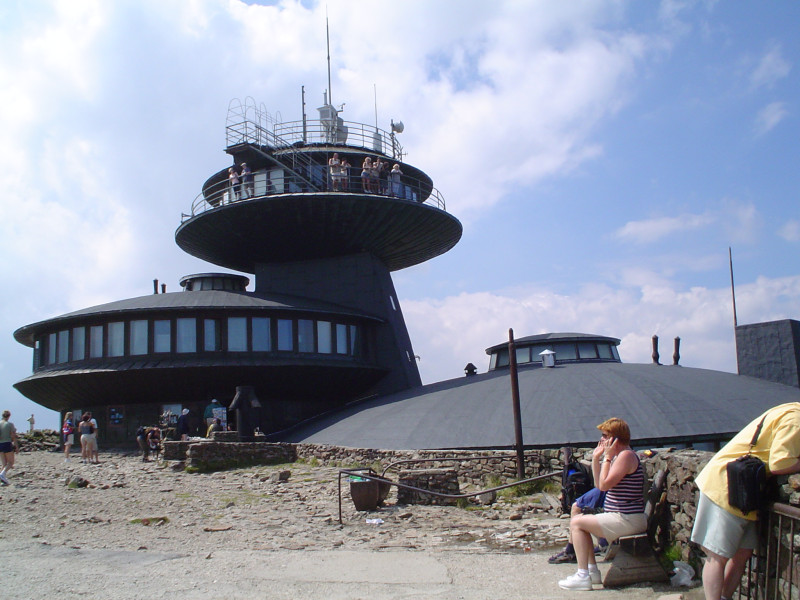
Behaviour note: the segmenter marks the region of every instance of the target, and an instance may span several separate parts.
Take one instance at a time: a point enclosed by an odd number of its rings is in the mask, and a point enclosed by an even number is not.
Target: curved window
[[[347,338],[347,326],[343,324],[336,324],[336,354],[347,354],[348,345]]]
[[[130,322],[130,355],[144,355],[148,353],[148,322],[145,320],[136,320]]]
[[[324,320],[251,316],[227,317],[224,323],[221,319],[202,319],[202,328],[195,317],[179,317],[174,319],[139,319],[110,322],[104,325],[82,326],[51,333],[44,333],[35,340],[33,371],[48,365],[98,358],[142,357],[152,354],[191,354],[199,352],[300,352],[305,354],[334,355],[338,357],[365,357],[369,353],[367,332],[359,325]]]
[[[597,344],[597,347],[599,358],[604,359],[610,360],[614,358],[611,350],[611,346],[608,344]]]
[[[596,347],[594,343],[590,342],[578,342],[578,352],[580,359],[594,359],[598,358]]]
[[[556,361],[577,360],[576,344],[572,343],[555,343],[553,349],[556,353]]]
[[[500,349],[496,354],[497,357],[496,362],[496,367],[502,367],[509,366],[509,355],[507,349]]]
[[[515,350],[515,354],[516,360],[518,364],[528,363],[531,362],[531,355],[529,345],[524,347],[517,347]]]
[[[197,341],[196,339],[197,333],[196,319],[192,318],[178,318],[176,321],[176,351],[179,353],[192,353],[197,351]]]
[[[69,358],[69,330],[65,330],[58,333],[58,344],[57,363],[63,363],[68,362]]]
[[[108,356],[115,357],[124,356],[124,322],[113,322],[108,324]]]
[[[270,326],[270,321],[268,318],[256,317],[252,317],[252,349],[254,352],[261,351],[271,351]]]
[[[228,351],[237,352],[243,352],[247,351],[247,321],[246,317],[228,317]]]
[[[103,326],[92,326],[90,329],[90,358],[98,358],[103,356]]]
[[[319,321],[317,324],[317,336],[318,352],[322,354],[328,354],[332,353],[332,336],[331,323],[328,321]]]
[[[312,320],[302,319],[298,319],[298,351],[301,352],[310,353],[314,352],[314,323]]]
[[[204,329],[203,346],[204,351],[212,352],[221,350],[221,343],[220,322],[216,319],[204,319],[203,328]]]
[[[85,327],[77,327],[72,329],[72,360],[83,360],[85,357]]]
[[[55,364],[57,355],[57,333],[52,333],[48,335],[47,354],[47,364]]]
[[[286,319],[278,319],[277,322],[278,348],[279,351],[294,351],[293,336],[293,321]]]
[[[156,320],[154,323],[154,352],[159,353],[166,353],[171,351],[171,337],[170,320]]]

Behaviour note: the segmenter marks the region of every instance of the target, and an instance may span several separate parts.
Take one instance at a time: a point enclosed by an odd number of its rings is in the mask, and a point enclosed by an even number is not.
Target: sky
[[[10,409],[19,429],[32,412],[38,427],[57,427],[58,415],[27,400],[11,386],[31,373],[32,351],[12,339],[16,328],[78,309],[151,293],[155,278],[177,293],[181,276],[221,269],[181,252],[173,235],[207,177],[232,163],[224,148],[228,103],[249,97],[283,121],[301,120],[301,88],[305,89],[307,112],[313,118],[327,88],[326,13],[330,32],[331,97],[344,119],[389,129],[390,120],[404,122],[405,161],[425,171],[465,229],[461,240],[448,254],[392,274],[425,384],[461,376],[468,361],[487,371],[486,348],[509,339],[547,332],[580,332],[618,337],[623,362],[650,362],[652,335],[660,336],[662,362],[671,363],[673,337],[681,337],[681,365],[736,372],[729,252],[733,258],[738,323],[800,317],[800,105],[800,2],[763,2],[574,0],[570,2],[457,0],[252,2],[233,0],[7,0],[0,4],[0,248],[4,301],[0,307],[0,407]]]

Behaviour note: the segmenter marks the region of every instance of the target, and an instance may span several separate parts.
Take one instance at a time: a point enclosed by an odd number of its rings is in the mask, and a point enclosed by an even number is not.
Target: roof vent
[[[547,349],[539,353],[539,356],[541,356],[542,366],[550,368],[554,367],[555,363],[555,357],[556,353],[551,350]]]

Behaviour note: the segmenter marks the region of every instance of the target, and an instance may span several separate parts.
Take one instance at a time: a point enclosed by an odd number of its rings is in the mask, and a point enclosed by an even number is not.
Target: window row
[[[518,364],[542,362],[540,353],[546,350],[555,351],[555,359],[560,362],[565,361],[598,360],[620,361],[616,346],[608,343],[582,342],[564,342],[551,344],[535,344],[516,348],[516,360]],[[491,355],[489,370],[509,366],[509,355],[507,349],[502,349]]]
[[[355,325],[323,320],[258,317],[229,317],[224,319],[206,318],[186,318],[118,321],[96,326],[82,326],[51,333],[38,340],[35,348],[34,367],[105,357],[144,356],[151,354],[213,352],[290,352],[358,356],[362,356],[363,344],[361,328]]]

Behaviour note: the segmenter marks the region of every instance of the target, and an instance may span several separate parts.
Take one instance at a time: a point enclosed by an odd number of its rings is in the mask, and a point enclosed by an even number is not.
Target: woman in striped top
[[[558,582],[560,588],[584,591],[592,590],[592,584],[601,584],[601,576],[596,564],[592,535],[606,538],[610,543],[622,536],[637,534],[646,530],[647,523],[644,513],[644,472],[639,458],[630,447],[630,428],[623,419],[611,418],[597,426],[603,435],[592,455],[592,469],[596,488],[607,492],[603,513],[594,515],[581,514],[571,517],[570,528],[578,564],[578,570],[576,574]]]

